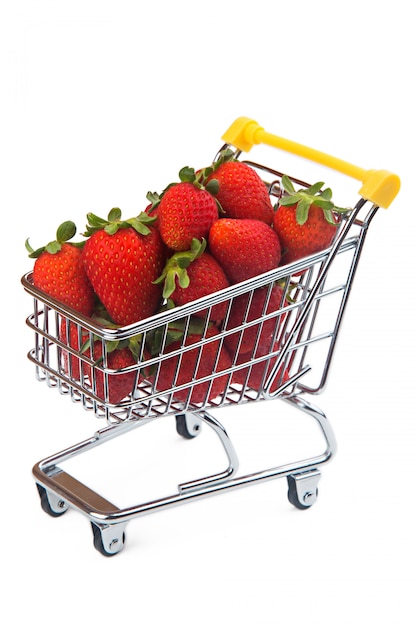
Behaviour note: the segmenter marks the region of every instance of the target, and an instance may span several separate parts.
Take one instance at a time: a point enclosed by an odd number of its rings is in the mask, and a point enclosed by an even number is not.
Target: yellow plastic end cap
[[[223,133],[222,140],[226,143],[232,145],[245,152],[249,152],[253,145],[261,142],[256,137],[257,132],[265,130],[255,121],[246,117],[238,117],[224,134]]]
[[[362,197],[383,208],[388,208],[397,195],[400,189],[400,180],[398,176],[386,170],[368,170],[366,177],[363,181],[363,185],[359,192]]]

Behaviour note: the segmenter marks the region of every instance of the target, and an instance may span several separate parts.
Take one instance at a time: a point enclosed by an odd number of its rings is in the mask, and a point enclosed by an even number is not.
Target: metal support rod
[[[80,453],[100,443],[100,437],[90,439],[36,464],[32,470],[36,481],[46,489],[60,496],[65,502],[79,510],[97,524],[117,524],[137,517],[155,512],[163,508],[167,508],[227,491],[247,486],[312,470],[316,471],[319,466],[330,461],[336,451],[336,441],[328,420],[322,411],[302,398],[293,395],[287,399],[288,402],[315,419],[320,427],[326,443],[326,449],[322,454],[296,462],[278,466],[269,469],[234,477],[221,474],[180,485],[178,493],[131,507],[120,509],[109,503],[100,496],[71,477],[55,465],[58,461],[66,460],[75,454]],[[234,450],[223,428],[220,428],[222,443],[228,440],[227,449],[232,461],[238,461],[234,457]],[[107,436],[122,434],[126,429],[117,427],[113,432],[108,431]],[[102,508],[94,508],[91,504],[97,501],[106,503]],[[210,423],[209,416],[205,413],[203,421]],[[218,426],[217,420],[212,421]]]

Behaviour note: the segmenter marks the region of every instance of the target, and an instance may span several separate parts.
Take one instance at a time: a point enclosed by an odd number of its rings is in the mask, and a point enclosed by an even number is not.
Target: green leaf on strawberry
[[[198,183],[213,195],[217,195],[219,188],[219,184],[216,179],[208,180],[211,175],[218,169],[220,165],[226,162],[230,161],[235,160],[235,156],[233,151],[229,148],[226,148],[219,153],[217,158],[211,165],[201,169],[197,172],[196,177]]]
[[[203,169],[196,172],[194,168],[186,166],[180,170],[179,177],[181,182],[188,182],[192,184],[196,187],[201,189],[205,189],[214,196],[218,190],[218,181],[213,181],[207,182],[207,179],[210,173],[212,173],[213,169],[212,167]]]
[[[179,172],[179,178],[181,182],[189,182],[194,183],[196,180],[196,176],[195,169],[191,167],[187,166],[184,166]]]
[[[61,250],[62,244],[67,242],[75,236],[76,232],[76,224],[72,221],[69,220],[62,223],[58,228],[56,232],[56,239],[41,247],[35,250],[33,249],[29,243],[29,237],[24,244],[29,254],[29,258],[34,258],[36,259],[45,251],[51,254],[55,254]],[[84,242],[77,244],[72,243],[71,245],[82,246]]]
[[[141,347],[143,339],[142,333],[129,338],[121,340],[117,339],[113,340],[105,340],[105,345],[107,354],[111,354],[117,350],[122,350],[128,347],[136,362],[138,361],[141,353]],[[118,329],[120,326],[112,322],[107,315],[104,317],[94,315],[93,320],[102,327],[109,329]],[[93,333],[91,338],[90,335],[83,344],[80,351],[81,353],[85,353],[90,350],[92,338],[93,344],[99,341],[102,341],[100,336]],[[103,360],[103,354],[95,361],[94,365],[99,365]]]
[[[236,160],[234,151],[228,147],[224,149],[218,154],[218,156],[214,163],[212,165],[213,170],[217,169],[220,165],[226,162]]]
[[[120,230],[132,227],[137,233],[144,235],[148,235],[150,232],[148,225],[155,223],[156,218],[143,211],[139,215],[126,220],[122,219],[122,213],[120,209],[116,207],[111,209],[106,219],[100,217],[91,212],[87,214],[87,222],[86,231],[82,234],[87,237],[100,230],[104,230],[107,234],[112,235]]]
[[[283,195],[279,201],[279,205],[288,206],[297,205],[296,210],[296,219],[298,224],[302,225],[307,222],[310,207],[314,204],[322,209],[326,220],[329,224],[336,225],[334,217],[334,213],[342,214],[349,210],[334,206],[332,199],[332,191],[328,188],[321,190],[325,182],[318,182],[305,189],[295,190],[292,182],[288,176],[283,175],[281,181],[282,187],[287,195]]]
[[[72,221],[64,221],[58,228],[56,234],[56,238],[58,242],[64,242],[68,241],[74,237],[76,233],[76,224]]]
[[[214,171],[212,167],[203,169],[196,172],[195,169],[189,166],[181,168],[178,175],[180,183],[189,183],[199,189],[205,189],[214,197],[218,190],[218,185],[217,181],[207,181],[208,175]],[[165,187],[161,193],[147,191],[146,198],[152,204],[148,210],[148,214],[150,214],[157,208],[166,192],[172,187],[178,184],[178,182],[172,182]],[[218,202],[216,201],[219,211],[223,210],[222,209]]]
[[[168,300],[176,288],[177,281],[182,288],[187,288],[189,284],[189,279],[187,269],[191,263],[203,253],[206,247],[206,241],[203,237],[201,241],[193,238],[190,250],[177,252],[170,257],[165,265],[162,274],[153,282],[156,284],[164,284],[162,297]]]
[[[160,201],[160,196],[157,192],[153,192],[149,191],[146,195],[147,200],[149,201],[151,206],[148,210],[148,212],[150,215],[155,208],[156,208]]]

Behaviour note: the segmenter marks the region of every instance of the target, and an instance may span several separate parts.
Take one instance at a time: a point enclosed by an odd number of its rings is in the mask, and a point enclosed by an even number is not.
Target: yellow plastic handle
[[[387,208],[398,194],[400,187],[400,180],[398,176],[386,170],[367,170],[314,149],[267,132],[254,120],[244,117],[239,117],[235,121],[223,135],[222,140],[226,143],[234,146],[240,150],[247,152],[256,144],[264,144],[281,149],[335,170],[362,182],[362,186],[358,193],[364,198],[383,208]]]

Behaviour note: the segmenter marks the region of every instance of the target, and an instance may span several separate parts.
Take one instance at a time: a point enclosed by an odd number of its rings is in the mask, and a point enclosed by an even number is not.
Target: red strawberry
[[[256,349],[257,356],[262,356],[270,352],[272,340],[277,336],[277,327],[283,323],[284,315],[273,317],[262,322],[262,316],[281,310],[285,305],[284,292],[279,285],[275,284],[270,291],[266,286],[254,290],[253,294],[245,293],[235,298],[232,304],[225,331],[250,322],[260,321],[225,337],[225,341],[230,353],[234,354],[238,347],[240,353],[252,353]]]
[[[60,324],[59,337],[61,342],[79,352],[82,352],[82,348],[89,340],[90,334],[87,330],[73,322],[70,321],[63,317]],[[90,367],[77,356],[62,349],[62,364],[64,373],[78,382],[83,382],[79,379],[89,375],[90,371]]]
[[[146,207],[145,208],[145,213],[154,219],[153,225],[158,228],[158,209],[152,202]]]
[[[188,269],[189,284],[187,288],[177,285],[175,291],[172,293],[171,298],[175,305],[179,306],[227,288],[230,284],[221,266],[210,253],[204,252],[201,256],[194,260]],[[213,306],[208,317],[211,321],[218,322],[222,321],[226,313],[228,305],[226,301]],[[194,312],[197,317],[205,317],[207,310]]]
[[[152,219],[144,212],[137,217],[122,222],[120,209],[113,209],[109,214],[107,222],[92,214],[88,215],[89,223],[86,234],[88,238],[83,249],[83,261],[86,272],[97,294],[114,323],[118,325],[128,325],[139,321],[155,313],[161,301],[161,287],[153,282],[160,276],[165,262],[165,250],[158,230],[152,226]]]
[[[274,215],[273,226],[279,237],[283,251],[281,264],[287,264],[325,249],[330,246],[337,232],[340,215],[347,210],[336,208],[331,200],[332,193],[330,189],[320,190],[324,183],[318,183],[303,191],[296,192],[289,178],[285,176],[282,179],[282,184],[287,194],[280,199],[278,208]]]
[[[94,308],[95,296],[93,288],[88,278],[82,263],[82,251],[80,245],[67,242],[75,235],[76,227],[72,221],[66,221],[57,229],[56,240],[35,251],[30,247],[28,239],[25,246],[29,252],[29,256],[36,259],[33,270],[33,279],[34,285],[48,295],[86,316],[90,316]]]
[[[157,207],[158,223],[158,229],[165,244],[171,249],[177,251],[185,251],[190,249],[193,240],[207,238],[209,230],[214,221],[218,219],[218,205],[212,194],[203,187],[197,180],[194,170],[190,168],[184,168],[179,172],[180,182],[168,186],[160,195],[148,193],[147,197],[152,201],[153,207]],[[146,209],[148,212],[154,209]]]
[[[233,375],[233,383],[237,383],[246,387],[250,387],[259,392],[264,386],[267,381],[268,376],[271,372],[276,362],[277,357],[250,365],[251,354],[240,354],[237,363],[238,364],[248,363],[248,366],[240,369],[236,369]],[[289,370],[281,366],[273,380],[270,391],[275,391],[285,382],[289,380]]]
[[[182,350],[181,355],[175,355],[161,361],[160,368],[155,375],[156,388],[160,391],[168,391],[174,388],[174,398],[185,403],[190,395],[190,402],[195,404],[214,399],[225,391],[229,378],[228,374],[221,375],[212,381],[196,384],[190,393],[190,386],[178,391],[175,387],[188,384],[203,377],[211,375],[215,371],[220,373],[231,366],[231,358],[225,346],[218,340],[214,340],[187,350]],[[166,355],[185,346],[191,346],[202,340],[202,334],[189,334],[183,344],[182,340],[173,341],[166,350]],[[219,331],[213,326],[208,329],[205,336],[208,339],[218,335]]]
[[[79,357],[62,349],[63,369],[65,374],[83,386],[87,382],[93,390],[95,384],[95,393],[102,401],[106,401],[111,404],[118,404],[132,392],[136,379],[136,371],[116,373],[109,373],[107,379],[108,395],[106,399],[105,378],[103,371],[103,345],[101,339],[91,337],[91,333],[63,317],[60,328],[60,340],[84,356],[92,358],[97,365],[94,369],[94,374],[91,366]],[[108,346],[106,370],[122,370],[133,365],[137,362],[129,346]],[[91,340],[93,340],[93,357],[91,357]],[[138,382],[142,379],[140,375]]]
[[[267,187],[257,172],[250,166],[233,158],[231,150],[226,150],[217,162],[213,164],[213,172],[207,176],[207,182],[215,180],[218,184],[218,190],[214,194],[222,208],[224,217],[244,219],[257,219],[271,225],[274,213]]]
[[[163,297],[171,299],[175,306],[180,306],[216,292],[229,286],[229,282],[221,266],[211,254],[205,251],[206,245],[205,239],[201,242],[195,239],[192,243],[192,247],[189,251],[176,253],[169,258],[158,282],[164,282]],[[220,322],[224,318],[228,305],[227,301],[212,307],[209,316],[210,321]],[[206,317],[207,309],[193,313],[198,317]]]
[[[214,222],[210,230],[208,242],[210,251],[223,268],[231,283],[237,283],[253,277],[278,267],[281,256],[281,250],[279,238],[273,228],[258,220],[222,218]]]
[[[136,370],[126,372],[122,372],[118,374],[109,374],[107,379],[108,389],[108,402],[111,404],[118,404],[127,396],[132,393],[136,378]],[[125,347],[117,348],[107,354],[107,360],[106,369],[117,370],[122,370],[136,364],[136,362],[129,348]],[[95,375],[96,395],[101,399],[106,399],[105,378],[104,373],[99,369],[95,369]],[[95,362],[98,362],[100,368],[100,361],[103,355],[102,342],[95,342],[93,354]],[[94,389],[94,384],[92,380],[91,383]]]

